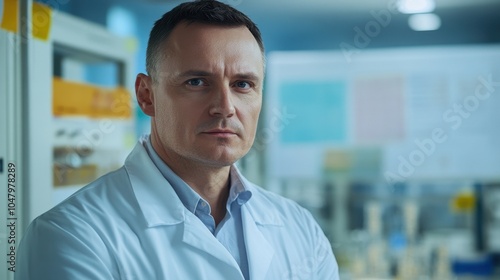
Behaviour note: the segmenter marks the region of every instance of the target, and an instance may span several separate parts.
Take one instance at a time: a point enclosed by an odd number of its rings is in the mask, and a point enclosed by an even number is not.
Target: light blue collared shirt
[[[226,214],[223,220],[216,226],[215,221],[211,213],[211,209],[209,203],[205,200],[175,173],[170,168],[159,156],[154,149],[149,136],[147,136],[147,141],[143,141],[146,150],[150,158],[165,178],[171,185],[174,190],[185,207],[202,221],[216,238],[229,252],[237,262],[245,279],[249,279],[249,275],[247,255],[244,239],[241,212],[241,206],[249,200],[252,195],[251,191],[246,188],[242,181],[238,172],[233,165],[230,169],[230,190],[226,206]]]

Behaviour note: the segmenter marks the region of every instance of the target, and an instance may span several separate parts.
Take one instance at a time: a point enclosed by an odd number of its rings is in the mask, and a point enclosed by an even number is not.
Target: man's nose
[[[233,98],[231,90],[229,86],[222,86],[217,88],[213,95],[211,102],[212,103],[210,108],[209,113],[214,116],[228,118],[235,114],[235,109],[232,98]]]

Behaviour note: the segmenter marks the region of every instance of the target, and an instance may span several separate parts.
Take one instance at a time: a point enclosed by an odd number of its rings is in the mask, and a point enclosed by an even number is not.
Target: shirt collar
[[[183,204],[168,181],[167,181],[153,162],[145,149],[144,138],[141,138],[139,142],[130,153],[125,161],[124,168],[127,173],[130,185],[147,227],[154,227],[166,225],[175,225],[186,221],[186,212],[189,211]],[[239,174],[244,187],[251,192],[252,199],[240,207],[246,211],[242,211],[242,219],[248,220],[249,219],[261,226],[284,226],[284,216],[278,211],[263,211],[263,209],[267,209],[270,205],[274,205],[278,202],[282,203],[283,199],[277,199],[277,195],[267,191],[255,185]],[[239,173],[238,168],[233,168]]]
[[[207,202],[176,174],[171,169],[159,156],[152,146],[151,140],[149,135],[145,135],[143,139],[142,143],[152,161],[166,180],[169,182],[183,204],[188,210],[194,214],[202,201]],[[251,198],[252,193],[243,182],[242,177],[237,168],[233,164],[230,169],[230,191],[226,207],[230,211],[232,202],[236,202],[240,206],[247,202]]]
[[[234,202],[235,202],[240,206],[246,203],[251,198],[252,194],[251,190],[249,190],[247,186],[243,182],[241,175],[235,165],[232,165],[230,169],[230,176],[231,184],[230,191],[227,204],[228,206]]]

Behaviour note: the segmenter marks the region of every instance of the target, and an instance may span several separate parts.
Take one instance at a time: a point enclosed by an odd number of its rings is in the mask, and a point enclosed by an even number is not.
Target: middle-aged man
[[[204,0],[180,4],[156,22],[151,32],[147,52],[147,74],[138,74],[136,82],[137,100],[142,110],[151,117],[151,134],[141,139],[128,157],[123,167],[98,179],[32,222],[19,248],[15,279],[171,279],[182,280],[253,279],[257,280],[306,279],[338,279],[338,268],[328,240],[310,214],[296,203],[264,190],[247,181],[233,164],[248,152],[254,140],[261,106],[264,71],[264,49],[259,30],[247,16],[223,3]]]

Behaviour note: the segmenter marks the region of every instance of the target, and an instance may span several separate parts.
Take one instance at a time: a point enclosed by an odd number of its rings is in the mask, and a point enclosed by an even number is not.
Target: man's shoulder
[[[120,238],[116,233],[127,223],[126,219],[132,215],[123,207],[124,203],[120,203],[122,194],[117,191],[120,183],[126,181],[119,178],[127,175],[121,168],[101,177],[87,185],[65,200],[33,220],[25,231],[17,249],[18,261],[18,269],[28,274],[34,273],[44,275],[39,278],[49,279],[48,274],[54,271],[68,273],[73,273],[82,268],[78,266],[83,263],[86,269],[97,271],[101,269],[103,279],[116,278],[108,275],[113,269],[113,256],[109,254],[109,243]],[[113,205],[113,203],[121,204],[120,206]],[[116,200],[111,197],[114,193]],[[62,278],[76,278],[67,276]],[[36,278],[35,274],[30,276]],[[94,279],[98,278],[88,276]]]
[[[38,217],[38,220],[69,220],[78,217],[84,219],[90,218],[95,219],[104,215],[113,213],[120,205],[130,197],[129,193],[131,192],[128,177],[126,170],[123,167],[104,175],[85,186],[80,189],[66,199]]]
[[[260,186],[253,184],[252,183],[252,187],[253,193],[255,193],[257,198],[267,200],[271,202],[275,202],[281,204],[292,207],[298,206],[298,204],[294,201],[279,194],[266,189]]]
[[[281,217],[287,220],[291,218],[296,219],[300,219],[311,220],[312,216],[309,211],[300,205],[295,201],[280,195],[276,193],[253,184],[253,194],[251,200],[254,206],[255,210],[269,213],[271,212],[275,212],[279,213]]]
[[[309,210],[303,207],[296,202],[273,192],[260,188],[255,188],[252,197],[248,202],[248,210],[254,220],[258,225],[263,227],[263,231],[269,239],[279,243],[279,239],[287,239],[288,241],[302,244],[302,248],[307,251],[307,248],[314,248],[319,242],[323,242],[325,238],[323,233],[318,223]]]

